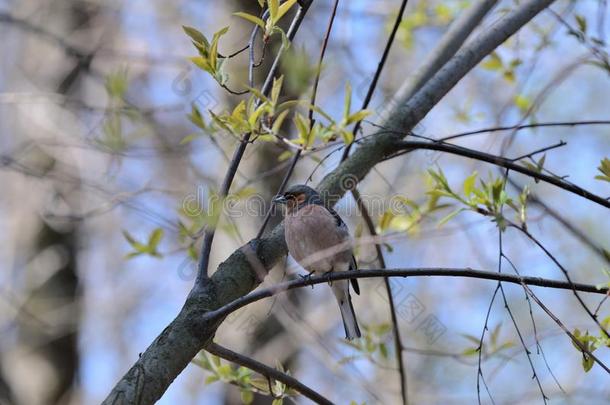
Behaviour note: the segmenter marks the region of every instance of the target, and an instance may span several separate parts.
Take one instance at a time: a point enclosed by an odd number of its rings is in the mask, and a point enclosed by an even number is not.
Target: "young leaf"
[[[229,27],[227,26],[214,33],[212,41],[210,48],[209,63],[215,72],[217,68],[218,48],[218,44],[220,37],[228,32]]]
[[[351,108],[351,102],[352,90],[351,85],[348,80],[346,84],[345,89],[344,104],[344,108],[343,117],[347,118],[349,116]]]
[[[602,174],[603,175],[599,175],[595,176],[595,179],[610,182],[610,159],[606,157],[602,160],[598,169]]]
[[[295,4],[297,0],[286,0],[279,8],[277,14],[277,21],[283,17],[290,9]]]
[[[265,22],[261,19],[259,17],[243,12],[236,12],[232,14],[234,15],[247,20],[261,27],[264,31],[265,27]]]
[[[207,39],[201,32],[194,28],[189,26],[185,26],[183,25],[182,27],[184,31],[193,41],[197,43],[204,44],[206,48],[209,48],[209,43]]]
[[[241,392],[241,399],[243,403],[247,405],[252,403],[254,399],[254,395],[252,392],[245,389],[242,389]]]
[[[463,191],[466,198],[470,197],[474,189],[476,183],[476,179],[478,174],[476,171],[466,178],[463,184]]]
[[[149,237],[148,243],[149,249],[150,247],[152,251],[156,250],[156,249],[160,242],[163,236],[164,232],[162,228],[156,228],[151,234]]]
[[[450,220],[456,216],[463,211],[467,210],[465,208],[461,208],[457,210],[456,210],[449,214],[439,221],[439,222],[438,226],[440,227],[447,223]]]
[[[346,121],[346,125],[348,125],[361,121],[371,114],[372,114],[372,111],[368,110],[361,110],[347,117]]]
[[[268,7],[269,11],[269,17],[275,25],[278,19],[279,4],[279,0],[267,0]]]
[[[492,52],[481,65],[482,68],[493,71],[502,69],[503,67],[503,63],[500,57],[496,52]]]

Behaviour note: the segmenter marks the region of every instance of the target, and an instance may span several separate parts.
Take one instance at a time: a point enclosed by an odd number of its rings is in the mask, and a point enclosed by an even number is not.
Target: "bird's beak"
[[[278,195],[274,197],[272,201],[275,204],[286,204],[287,202],[287,198],[283,195]]]

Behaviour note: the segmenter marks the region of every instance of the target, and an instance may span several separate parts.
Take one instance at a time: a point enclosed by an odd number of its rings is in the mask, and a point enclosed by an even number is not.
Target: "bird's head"
[[[278,204],[286,205],[288,213],[290,213],[307,204],[319,204],[321,200],[319,193],[314,189],[306,185],[293,185],[286,190],[283,194],[279,194],[273,199],[273,203]]]

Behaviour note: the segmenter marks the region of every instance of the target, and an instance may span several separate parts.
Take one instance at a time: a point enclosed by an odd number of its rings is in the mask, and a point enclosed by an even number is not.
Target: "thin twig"
[[[534,318],[532,306],[528,293],[524,289],[525,298],[528,305],[529,313],[531,321],[533,328],[534,336],[537,352],[537,354],[541,355],[547,369],[549,373],[555,382],[560,391],[564,393],[566,392],[561,385],[558,380],[551,368],[546,357],[546,355],[539,340],[537,326]],[[514,264],[506,254],[502,253],[502,258],[506,260],[517,275],[521,275],[517,268]]]
[[[608,264],[610,264],[610,257],[606,255],[604,249],[591,239],[587,234],[583,232],[574,224],[567,219],[559,212],[549,206],[534,193],[530,191],[528,198],[528,203],[538,205],[543,209],[545,213],[551,216],[585,245],[598,255],[599,258],[603,260]],[[523,186],[519,184],[512,179],[509,178],[507,182],[520,191],[523,190]]]
[[[510,224],[510,226],[522,232],[529,239],[533,242],[544,252],[546,256],[550,258],[561,271],[566,279],[568,283],[573,284],[572,280],[567,270],[551,252],[536,238],[526,229],[524,227],[515,225],[516,224]],[[591,311],[578,293],[576,289],[572,288],[573,293],[578,301],[585,311],[603,332],[608,336],[608,331],[604,327],[599,321],[596,315]]]
[[[427,276],[462,277],[489,280],[501,281],[516,284],[523,284],[565,290],[573,290],[596,294],[605,294],[609,291],[607,287],[598,288],[594,285],[578,283],[571,283],[563,281],[530,276],[522,276],[464,268],[398,268],[392,269],[355,270],[347,272],[334,272],[319,276],[314,276],[304,279],[300,278],[277,284],[270,287],[254,291],[231,302],[216,310],[204,314],[204,320],[221,319],[240,308],[257,301],[292,289],[301,288],[333,281],[357,278],[400,277],[416,277]]]
[[[590,357],[608,373],[610,374],[610,369],[586,348],[567,328],[560,320],[560,319],[551,312],[531,290],[524,282],[523,287],[530,296],[547,314],[570,338],[575,345],[580,348],[581,351],[586,354]]]
[[[269,380],[273,379],[281,382],[287,386],[298,391],[303,395],[316,403],[332,405],[332,402],[314,390],[305,385],[295,378],[274,368],[268,366],[256,360],[238,353],[212,342],[204,349],[214,355],[242,366],[250,369],[264,376]],[[270,389],[272,397],[274,395]]]
[[[544,404],[547,404],[548,397],[546,395],[543,389],[542,385],[535,368],[531,357],[531,353],[525,343],[523,336],[510,307],[502,284],[498,283],[505,307],[509,315],[519,338],[521,344],[524,350],[533,374],[532,378],[535,379],[541,394]],[[498,226],[498,273],[502,273],[502,266],[504,253],[503,250],[503,231]],[[506,178],[508,178],[509,170],[506,170],[504,176],[502,191],[504,191],[506,184]],[[500,213],[502,216],[502,207]]]
[[[518,157],[511,159],[513,161],[518,161],[523,159],[530,158],[531,159],[534,155],[542,153],[547,151],[565,146],[567,143],[563,141],[559,141],[561,142],[555,144],[538,149],[534,151]]]
[[[401,24],[408,1],[409,0],[403,0],[399,10],[391,32],[386,43],[384,50],[372,80],[370,84],[361,109],[365,109],[369,106],[385,65],[396,36],[396,34]],[[353,142],[348,144],[344,150],[341,160],[342,163],[349,155]],[[354,126],[352,132],[356,137],[362,121],[358,121]]]
[[[605,207],[610,209],[610,202],[604,198],[594,194],[582,188],[564,180],[537,172],[516,164],[511,160],[502,157],[455,145],[445,143],[431,142],[405,141],[400,141],[398,144],[409,151],[420,149],[426,149],[449,153],[474,159],[490,163],[521,173],[566,190]],[[400,155],[406,151],[403,151],[389,156],[386,160]]]
[[[555,127],[570,127],[577,126],[600,125],[610,125],[610,120],[591,120],[589,121],[579,121],[557,122],[553,122],[529,124],[507,126],[493,127],[485,128],[451,135],[440,138],[439,141],[447,141],[463,137],[487,133],[511,130],[519,130],[536,128]]]

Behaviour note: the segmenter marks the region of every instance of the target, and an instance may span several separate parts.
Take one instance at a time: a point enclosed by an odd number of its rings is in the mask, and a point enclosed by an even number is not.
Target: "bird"
[[[314,189],[306,185],[298,184],[290,187],[283,193],[277,195],[273,200],[274,204],[286,205],[284,221],[286,242],[289,252],[294,259],[311,274],[323,275],[331,272],[357,270],[357,264],[352,251],[350,234],[346,224],[334,209],[325,206],[318,192]],[[361,337],[361,332],[356,317],[350,295],[350,281],[356,295],[361,293],[356,279],[333,281],[330,286],[339,305],[345,331],[346,339],[350,340]],[[336,246],[334,252],[332,246]]]

